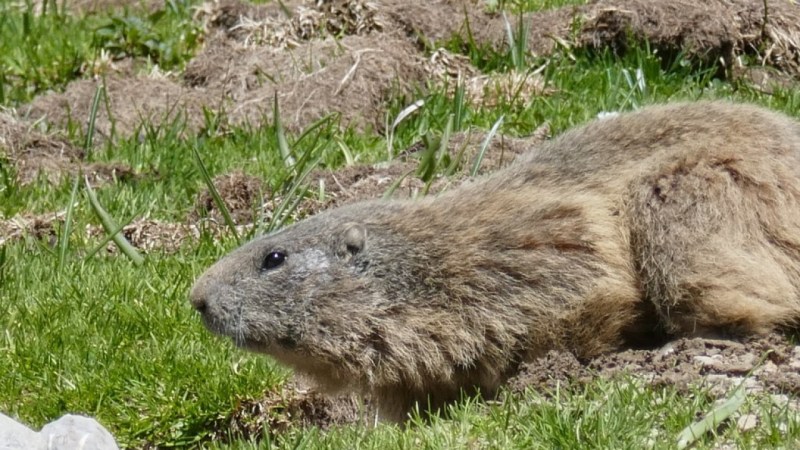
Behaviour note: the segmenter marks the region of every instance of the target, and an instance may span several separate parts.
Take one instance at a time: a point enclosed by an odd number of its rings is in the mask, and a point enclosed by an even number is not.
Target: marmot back
[[[310,377],[329,390],[350,389],[372,394],[383,417],[401,419],[416,402],[437,406],[458,397],[460,390],[478,389],[489,396],[523,363],[552,349],[571,350],[583,358],[665,337],[697,335],[734,336],[765,332],[797,323],[800,304],[800,125],[788,117],[756,107],[718,101],[655,106],[590,123],[537,147],[510,166],[490,176],[437,196],[416,200],[363,202],[324,212],[271,235],[259,237],[217,262],[196,282],[190,298],[211,331],[230,337],[240,346],[268,354]]]

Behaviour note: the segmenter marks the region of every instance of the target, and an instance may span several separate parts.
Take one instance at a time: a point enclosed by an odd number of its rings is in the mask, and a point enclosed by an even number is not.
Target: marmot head
[[[468,344],[461,319],[424,292],[431,289],[420,276],[421,270],[430,272],[431,262],[397,234],[374,219],[381,214],[375,207],[392,208],[387,204],[365,204],[355,208],[342,208],[315,216],[271,235],[256,238],[217,262],[198,279],[190,294],[191,303],[201,314],[207,327],[215,333],[230,337],[238,346],[267,354],[311,377],[328,390],[347,388],[371,388],[396,384],[417,385],[432,377],[447,378],[448,374],[436,373],[442,369],[452,371],[451,351],[441,345],[458,341],[458,347]]]
[[[190,294],[191,303],[201,314],[207,327],[215,333],[229,337],[239,346],[272,355],[279,360],[311,375],[324,374],[322,381],[341,385],[351,381],[353,365],[362,366],[372,357],[365,345],[375,310],[388,307],[365,274],[368,265],[364,256],[368,238],[366,226],[356,222],[338,223],[318,216],[274,234],[257,238],[226,256],[206,271],[196,282]]]

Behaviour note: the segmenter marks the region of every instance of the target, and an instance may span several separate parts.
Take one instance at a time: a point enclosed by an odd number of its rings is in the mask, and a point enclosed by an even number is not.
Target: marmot
[[[696,102],[653,106],[592,122],[535,147],[503,170],[431,198],[366,201],[323,212],[276,233],[254,239],[216,263],[196,282],[189,297],[211,331],[232,338],[236,345],[267,354],[309,376],[327,390],[356,390],[371,394],[382,417],[401,419],[415,403],[436,406],[455,398],[465,389],[491,394],[523,363],[554,349],[569,350],[584,358],[628,346],[639,346],[659,337],[707,335],[736,337],[795,325],[800,314],[800,122],[759,107],[722,102]]]

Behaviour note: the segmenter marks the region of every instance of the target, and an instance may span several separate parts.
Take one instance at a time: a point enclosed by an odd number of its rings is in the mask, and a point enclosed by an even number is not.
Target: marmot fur
[[[795,324],[800,314],[800,124],[789,117],[757,107],[719,101],[653,106],[588,123],[536,147],[503,170],[435,197],[414,200],[368,201],[330,210],[242,246],[211,267],[195,284],[190,299],[211,331],[231,337],[237,345],[267,354],[309,376],[328,390],[352,389],[371,394],[383,417],[399,419],[416,403],[436,406],[453,399],[464,389],[491,394],[522,364],[552,349],[570,350],[582,357],[653,342],[654,338],[702,335],[733,336],[761,333]]]

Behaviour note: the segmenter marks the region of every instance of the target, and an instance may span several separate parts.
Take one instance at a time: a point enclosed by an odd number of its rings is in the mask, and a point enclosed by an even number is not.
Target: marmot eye
[[[268,254],[265,258],[262,264],[262,270],[270,270],[275,268],[279,266],[284,262],[286,258],[286,254],[279,251],[275,251]]]

